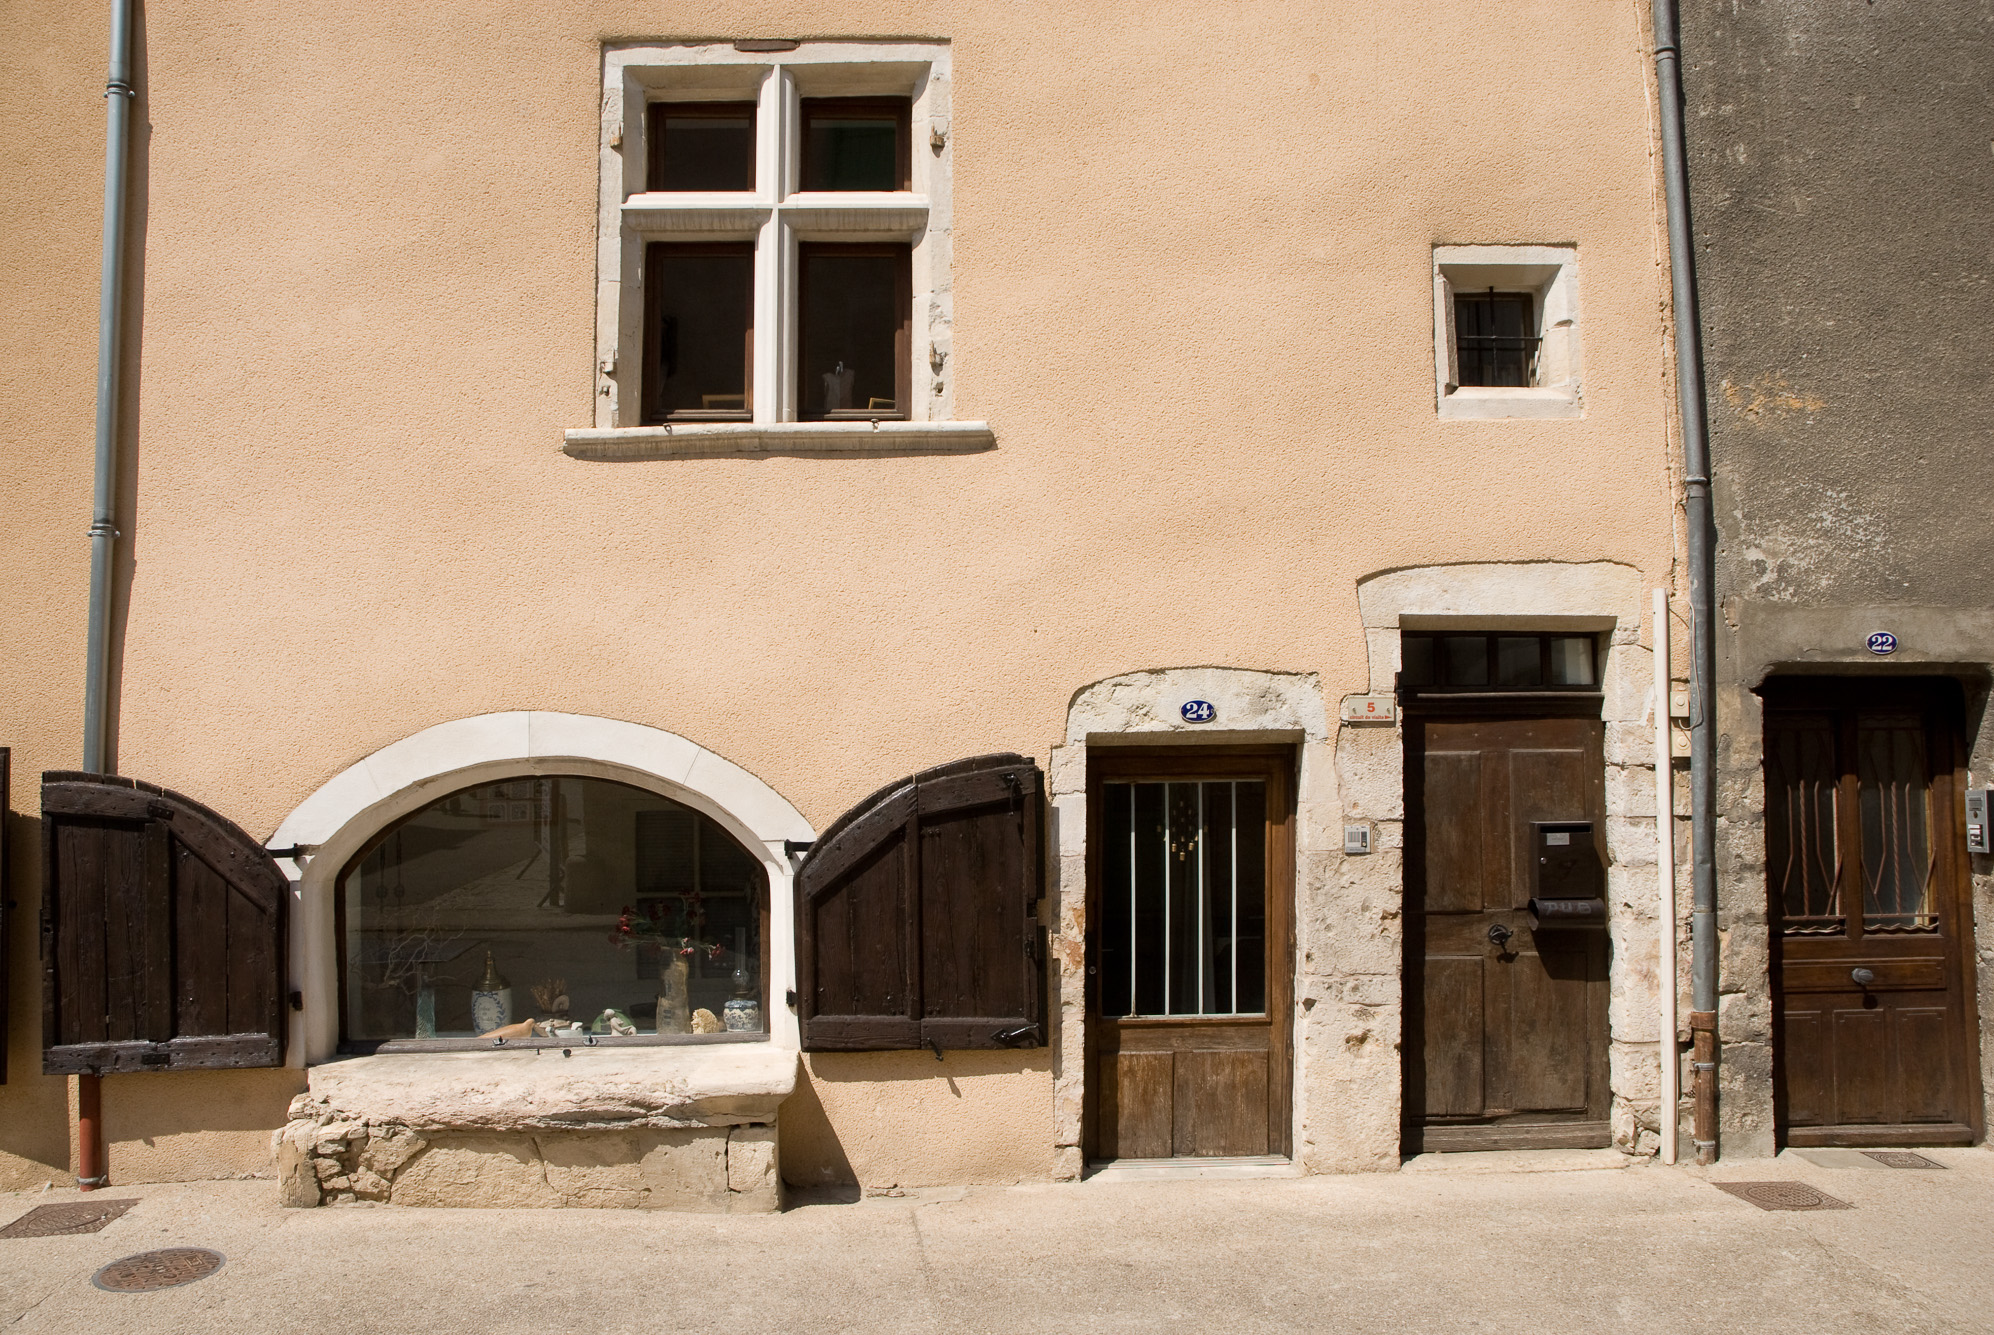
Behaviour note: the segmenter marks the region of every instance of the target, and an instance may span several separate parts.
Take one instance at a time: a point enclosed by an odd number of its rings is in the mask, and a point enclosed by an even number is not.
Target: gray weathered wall
[[[1993,483],[1994,395],[1987,368],[1994,285],[1987,202],[1994,197],[1994,0],[1890,0],[1828,5],[1808,0],[1727,0],[1681,6],[1687,128],[1719,531],[1720,653],[1720,905],[1725,1153],[1770,1153],[1772,1137],[1759,704],[1751,689],[1779,666],[1875,664],[1862,645],[1871,630],[1895,630],[1905,647],[1880,670],[1941,672],[1967,681],[1975,784],[1994,782],[1994,753],[1981,722],[1994,630],[1984,586],[1994,547],[1986,490]],[[1994,977],[1994,863],[1975,862],[1980,977]],[[1994,1013],[1994,998],[1982,987],[1981,1013]]]

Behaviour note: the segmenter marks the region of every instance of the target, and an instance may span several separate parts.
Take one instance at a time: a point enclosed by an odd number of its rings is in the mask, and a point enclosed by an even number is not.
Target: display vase
[[[657,1005],[657,1033],[662,1034],[681,1034],[690,1032],[691,1020],[689,994],[689,967],[687,957],[674,951],[660,972]]]

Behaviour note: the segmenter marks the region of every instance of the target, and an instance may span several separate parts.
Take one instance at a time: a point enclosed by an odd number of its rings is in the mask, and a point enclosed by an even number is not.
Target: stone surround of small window
[[[608,43],[604,48],[600,156],[595,407],[592,426],[566,432],[563,451],[580,459],[664,458],[714,454],[962,452],[991,448],[988,424],[953,421],[949,83],[951,47],[935,41],[671,42]],[[901,270],[890,304],[905,315],[889,353],[873,352],[821,375],[801,361],[812,353],[806,284],[831,282],[827,246]],[[646,266],[737,263],[753,271],[745,310],[712,317],[715,329],[684,338],[694,370],[660,355],[655,322],[709,318],[704,305],[663,312],[646,296]],[[824,144],[832,120],[850,134],[843,171],[826,171]],[[894,138],[895,165],[869,163],[867,144]],[[752,142],[752,169],[724,161]]]
[[[1577,248],[1569,246],[1451,245],[1433,248],[1434,348],[1438,416],[1444,420],[1577,418],[1584,415]]]

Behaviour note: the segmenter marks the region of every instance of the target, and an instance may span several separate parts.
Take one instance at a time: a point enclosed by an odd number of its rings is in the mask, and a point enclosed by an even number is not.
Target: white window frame
[[[1452,245],[1433,248],[1433,271],[1436,396],[1439,417],[1445,420],[1539,419],[1583,417],[1583,385],[1578,290],[1578,251],[1571,246]],[[1501,292],[1530,292],[1540,341],[1533,384],[1526,387],[1460,386],[1453,305],[1455,294],[1492,289]]]
[[[989,448],[988,424],[954,422],[950,216],[950,48],[946,42],[811,41],[772,51],[777,42],[615,43],[604,46],[601,130],[594,430],[568,431],[567,452],[580,457],[628,457],[650,453],[716,453],[741,448]],[[899,242],[911,245],[910,398],[904,420],[799,423],[796,396],[798,245],[807,241]],[[644,313],[642,270],[646,244],[657,241],[752,241],[756,246],[751,422],[643,425]],[[911,190],[890,192],[799,192],[800,99],[825,96],[910,97]],[[751,101],[757,104],[755,189],[743,193],[647,191],[649,106],[656,101]],[[653,448],[675,438],[674,449]]]

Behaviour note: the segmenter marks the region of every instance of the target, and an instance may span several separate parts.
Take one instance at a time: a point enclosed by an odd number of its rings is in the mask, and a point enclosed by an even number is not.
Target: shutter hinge
[[[265,849],[266,854],[274,859],[288,859],[297,860],[308,857],[316,852],[320,845],[304,844],[296,844],[286,847]]]
[[[301,990],[293,989],[288,992],[288,1001],[291,1011],[302,1012],[304,1008],[304,1000]]]

